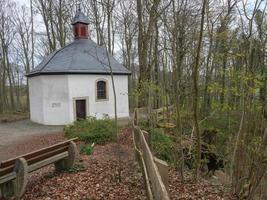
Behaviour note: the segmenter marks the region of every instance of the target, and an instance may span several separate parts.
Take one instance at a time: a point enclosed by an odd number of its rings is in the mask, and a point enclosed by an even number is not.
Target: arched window
[[[98,80],[100,81],[97,81],[97,87],[96,85],[97,95],[97,100],[103,100],[107,99],[107,85],[106,81],[102,80]]]

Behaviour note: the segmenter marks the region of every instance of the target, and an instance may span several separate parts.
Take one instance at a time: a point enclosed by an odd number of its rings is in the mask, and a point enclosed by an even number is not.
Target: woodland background
[[[130,109],[133,111],[135,107],[146,107],[151,114],[153,109],[165,107],[162,122],[176,124],[171,147],[177,156],[173,161],[183,176],[183,171],[186,166],[186,158],[187,154],[184,150],[183,144],[186,138],[194,137],[194,166],[196,177],[200,176],[203,159],[203,142],[208,144],[205,148],[215,149],[216,155],[222,158],[224,170],[231,178],[233,192],[243,199],[258,198],[264,198],[264,192],[267,160],[266,156],[267,136],[266,128],[267,110],[267,17],[266,12],[267,2],[260,0],[88,0],[81,1],[65,0],[31,0],[22,5],[21,1],[0,0],[0,113],[21,112],[29,112],[27,82],[25,74],[35,67],[44,57],[73,40],[71,21],[79,4],[84,13],[89,16],[91,37],[97,44],[107,47],[109,53],[114,55],[124,66],[131,70],[132,74],[129,78]],[[148,122],[149,129],[153,132],[152,117],[152,113]]]

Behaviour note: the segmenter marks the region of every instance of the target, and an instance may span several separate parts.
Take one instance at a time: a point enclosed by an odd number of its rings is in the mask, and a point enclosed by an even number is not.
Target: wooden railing
[[[154,157],[147,142],[147,136],[135,123],[137,120],[137,116],[135,115],[134,114],[132,126],[133,130],[134,145],[137,157],[142,170],[146,186],[147,194],[148,199],[164,200],[168,200],[170,199],[168,193],[168,167],[167,163],[158,159]]]

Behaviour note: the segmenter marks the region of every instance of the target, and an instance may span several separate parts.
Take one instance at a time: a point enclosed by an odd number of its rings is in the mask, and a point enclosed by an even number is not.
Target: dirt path
[[[9,123],[0,123],[0,161],[11,157],[12,156],[20,155],[29,151],[35,150],[37,148],[41,146],[41,143],[47,143],[46,139],[51,138],[51,140],[55,140],[55,142],[63,139],[62,131],[64,126],[47,126],[34,123],[29,120],[22,120],[18,121]],[[51,137],[43,137],[46,135],[50,135]],[[56,134],[58,136],[52,136]]]

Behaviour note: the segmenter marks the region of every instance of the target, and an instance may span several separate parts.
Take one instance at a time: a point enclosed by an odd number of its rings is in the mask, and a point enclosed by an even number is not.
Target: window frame
[[[95,98],[97,102],[102,101],[108,101],[109,99],[108,83],[108,81],[106,79],[100,78],[101,79],[97,79],[95,82]],[[98,82],[101,82],[99,81],[105,82],[105,83],[106,98],[104,99],[99,99],[98,96]]]

